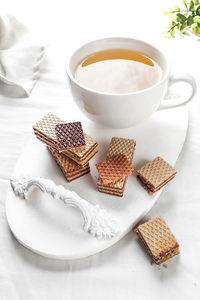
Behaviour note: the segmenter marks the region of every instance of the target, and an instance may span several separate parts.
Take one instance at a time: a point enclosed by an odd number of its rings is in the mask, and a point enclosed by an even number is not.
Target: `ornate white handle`
[[[90,234],[95,237],[99,239],[110,239],[119,233],[119,228],[117,222],[108,214],[106,210],[101,208],[97,205],[93,205],[88,202],[80,197],[79,195],[72,191],[65,189],[62,185],[57,185],[51,180],[46,179],[38,177],[22,177],[18,178],[14,178],[10,180],[11,186],[16,196],[19,196],[20,198],[27,199],[28,191],[30,187],[35,186],[39,188],[42,192],[50,194],[54,198],[63,201],[67,205],[76,207],[80,210],[84,219],[84,224],[83,229]]]

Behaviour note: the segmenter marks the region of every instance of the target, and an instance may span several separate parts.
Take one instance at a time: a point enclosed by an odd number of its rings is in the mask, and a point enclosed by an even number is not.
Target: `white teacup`
[[[148,118],[159,108],[167,108],[179,106],[190,101],[196,92],[196,85],[195,80],[191,75],[187,74],[177,77],[173,76],[169,74],[170,68],[166,57],[162,52],[152,45],[148,43],[139,40],[127,38],[114,38],[116,37],[97,40],[86,44],[74,52],[69,61],[67,67],[67,72],[73,97],[81,111],[90,119],[110,127],[117,128],[125,128],[130,127]],[[74,72],[76,67],[85,57],[90,55],[95,52],[110,49],[116,49],[116,48],[136,50],[145,54],[150,57],[159,64],[162,69],[162,78],[154,85],[146,89],[134,92],[123,94],[110,94],[96,91],[82,85],[74,78]],[[169,101],[163,100],[167,89],[167,86],[178,81],[184,81],[188,83],[192,86],[192,94],[184,99],[177,98]]]

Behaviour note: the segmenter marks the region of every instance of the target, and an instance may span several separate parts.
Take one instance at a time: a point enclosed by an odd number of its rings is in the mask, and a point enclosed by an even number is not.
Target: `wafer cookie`
[[[156,264],[160,264],[164,262],[170,258],[178,254],[179,254],[179,245],[176,239],[167,225],[164,219],[160,216],[156,218],[138,226],[135,230],[140,240],[148,253],[152,259]]]
[[[123,154],[119,154],[108,158],[102,162],[96,164],[97,170],[98,168],[99,175],[104,185],[105,184],[114,183],[122,179],[131,174],[134,170],[131,164],[128,160],[126,156]]]
[[[109,158],[121,154],[126,156],[129,162],[132,162],[135,147],[136,143],[135,141],[136,140],[123,138],[113,137],[109,146],[107,154],[107,158]],[[123,176],[125,177],[123,178],[118,181],[114,183],[110,183],[106,184],[99,178],[97,183],[98,189],[101,192],[107,193],[113,195],[122,197],[125,189],[127,178],[127,176]]]
[[[68,182],[69,182],[78,178],[84,175],[85,174],[89,173],[90,169],[89,164],[84,165],[86,166],[81,166],[77,164],[64,155],[60,153],[59,153],[49,146],[47,147],[50,152],[55,160],[62,171]]]
[[[138,170],[137,171],[137,177],[142,186],[151,194],[155,193],[157,191],[167,184],[168,182],[174,178],[177,172],[176,171],[172,166],[163,159],[160,157],[156,157],[156,158],[146,164]]]
[[[58,146],[55,128],[56,126],[57,125],[66,123],[63,120],[54,115],[50,113],[45,116],[33,126],[33,129],[35,134],[37,138],[45,143],[49,146],[53,148],[57,151],[59,151]],[[84,146],[74,148],[65,150],[62,150],[62,153],[80,165],[84,165],[88,163],[91,158],[98,152],[96,140],[89,136],[85,133],[83,133],[85,144]]]
[[[55,127],[56,136],[58,149],[59,152],[63,152],[64,150],[71,149],[79,147],[83,147],[83,149],[84,151],[85,141],[81,122],[68,122],[70,123],[57,124]]]

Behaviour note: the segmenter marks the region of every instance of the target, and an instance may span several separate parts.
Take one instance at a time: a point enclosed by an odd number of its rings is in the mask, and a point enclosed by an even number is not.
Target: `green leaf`
[[[200,15],[200,5],[199,5],[196,10],[196,13],[199,17]]]
[[[168,17],[171,18],[172,18],[174,14],[175,13],[171,12],[169,14],[168,12]]]
[[[180,32],[181,29],[181,25],[183,24],[179,23],[178,23],[177,28]]]
[[[197,23],[193,23],[191,26],[192,30],[198,27],[198,24]]]
[[[176,5],[175,4],[174,11],[179,12],[180,12],[180,8]]]
[[[165,16],[168,15],[169,12],[167,11],[163,11],[163,15]]]
[[[176,24],[177,23],[172,20],[170,20],[169,23],[169,27],[174,27]]]
[[[182,3],[184,5],[187,7],[187,0],[183,0]]]
[[[170,31],[165,31],[164,33],[163,31],[163,36],[166,38],[170,38],[171,36],[169,32]]]
[[[179,23],[177,27],[180,32],[183,33],[185,32],[187,25],[186,21],[185,23]]]
[[[175,29],[173,28],[170,32],[171,37],[173,37],[175,34]]]
[[[194,10],[194,4],[193,0],[191,0],[189,4],[189,11],[193,12]]]
[[[187,20],[187,25],[190,26],[192,25],[193,21],[193,17],[190,15]]]
[[[198,5],[199,3],[199,1],[197,0],[193,0],[194,4],[194,5]]]
[[[200,25],[200,16],[195,16],[193,19],[193,20],[195,23],[199,23]]]
[[[182,24],[181,28],[181,32],[184,33],[187,27],[187,23],[186,22]]]
[[[184,23],[186,20],[186,18],[183,14],[179,13],[176,15],[181,23]]]
[[[200,28],[197,23],[195,23],[191,25],[192,30],[195,35],[200,35]]]

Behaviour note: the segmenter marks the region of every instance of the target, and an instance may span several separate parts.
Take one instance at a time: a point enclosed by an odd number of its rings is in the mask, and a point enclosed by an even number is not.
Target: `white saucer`
[[[62,184],[66,188],[73,190],[79,194],[82,198],[107,209],[108,212],[118,220],[121,230],[120,235],[108,241],[98,240],[83,231],[82,226],[83,221],[78,211],[71,207],[66,206],[61,202],[53,200],[51,197],[43,194],[37,189],[32,192],[27,200],[23,200],[15,196],[11,188],[9,186],[6,203],[6,212],[9,225],[17,240],[26,247],[37,253],[47,257],[59,259],[74,259],[86,257],[101,251],[111,246],[121,239],[125,234],[129,232],[136,223],[151,209],[158,199],[162,190],[151,196],[142,188],[133,175],[129,176],[123,198],[100,193],[97,190],[96,184],[98,176],[94,163],[101,161],[105,158],[106,152],[110,141],[113,136],[121,137],[134,138],[137,144],[133,162],[135,169],[139,168],[143,163],[152,159],[159,155],[169,162],[170,164],[174,165],[181,151],[186,135],[188,124],[188,111],[186,106],[182,107],[158,111],[146,122],[130,129],[109,129],[88,121],[76,107],[72,102],[67,108],[63,108],[56,114],[67,121],[82,121],[84,131],[96,139],[99,144],[99,153],[90,161],[91,173],[84,176],[70,183],[67,183],[57,165],[48,152],[45,145],[34,137],[30,141],[18,161],[13,174],[16,177],[24,174],[43,177],[54,180],[56,184]]]

